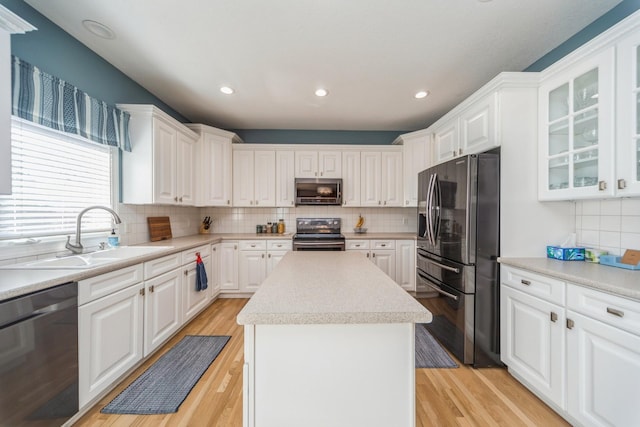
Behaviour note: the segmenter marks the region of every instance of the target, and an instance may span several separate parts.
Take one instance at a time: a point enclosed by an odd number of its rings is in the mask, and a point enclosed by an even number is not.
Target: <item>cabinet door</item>
[[[272,207],[276,206],[276,162],[275,151],[255,151],[254,154],[254,206],[267,207]]]
[[[82,408],[143,358],[143,299],[141,292],[144,286],[140,283],[122,290],[79,307],[78,311],[79,373],[79,403]]]
[[[239,260],[238,267],[239,285],[240,291],[247,292],[255,292],[266,278],[266,252],[262,251],[239,251]]]
[[[267,255],[266,276],[268,276],[282,259],[286,254],[289,251],[268,251]]]
[[[231,141],[215,135],[204,133],[199,143],[200,145],[201,179],[196,183],[201,186],[200,194],[201,198],[198,204],[202,206],[230,206],[232,195],[232,150]]]
[[[396,257],[395,250],[371,250],[371,260],[386,274],[395,281],[396,279]]]
[[[183,315],[183,323],[187,322],[203,309],[209,302],[210,287],[212,286],[211,273],[211,261],[210,257],[204,257],[202,259],[208,279],[208,289],[201,291],[196,290],[196,263],[192,262],[187,266],[183,266],[183,274],[184,274],[182,286]]]
[[[568,413],[582,424],[588,426],[640,426],[640,409],[638,408],[640,384],[640,336],[629,333],[568,310],[567,316],[573,323],[573,327],[567,330],[568,376]]]
[[[177,132],[173,127],[161,120],[153,118],[153,155],[154,159],[153,178],[153,184],[154,202],[161,204],[175,204],[177,201],[177,179],[176,175],[177,167],[176,148]]]
[[[318,154],[318,162],[319,176],[323,178],[342,178],[342,157],[341,152],[331,151],[320,151]]]
[[[415,262],[416,246],[414,240],[398,240],[396,243],[396,282],[404,289],[408,291],[415,291],[415,283],[416,271]]]
[[[360,151],[348,151],[342,153],[342,178],[343,206],[360,206],[361,180],[360,157]]]
[[[565,343],[564,336],[565,312],[563,308],[515,290],[508,286],[501,284],[501,360],[515,373],[537,391],[555,403],[561,408],[565,410],[565,383],[566,379],[565,364]]]
[[[146,291],[145,298],[144,321],[144,355],[145,357],[160,345],[182,326],[182,295],[181,288],[183,273],[183,269],[178,269],[146,281],[145,284]]]
[[[254,207],[254,155],[253,151],[242,151],[238,150],[233,152],[233,206],[244,207]]]
[[[295,156],[293,151],[276,151],[276,206],[281,207],[289,207],[294,206],[295,202],[294,188],[295,170]]]
[[[379,206],[382,204],[381,199],[381,178],[380,174],[381,168],[381,152],[361,152],[361,191],[360,198],[361,206]]]
[[[634,32],[618,45],[617,58],[617,105],[616,112],[617,116],[616,149],[617,153],[616,168],[616,194],[624,197],[640,195],[640,57],[640,33]]]
[[[176,172],[177,178],[177,190],[178,204],[193,206],[195,203],[195,192],[194,175],[195,155],[196,141],[181,132],[177,132],[177,168]]]
[[[554,200],[592,198],[614,195],[614,131],[613,127],[614,57],[614,48],[612,47],[545,81],[539,89],[540,116],[539,149],[539,182],[538,187],[540,200]]]
[[[210,292],[209,294],[211,299],[215,299],[219,294],[221,289],[220,274],[220,251],[221,243],[212,245],[211,250],[211,273],[209,277],[209,282]]]
[[[383,152],[381,155],[381,198],[383,206],[403,206],[403,186],[402,163],[402,152]]]
[[[460,155],[458,151],[459,145],[458,119],[455,119],[435,131],[434,140],[435,164],[438,164],[456,157]]]
[[[418,174],[429,167],[431,162],[430,149],[431,134],[423,134],[416,138],[408,139],[403,142],[403,157],[404,193],[404,207],[417,207],[418,191]]]
[[[318,152],[314,151],[295,151],[295,178],[314,178],[318,177]]]
[[[219,248],[220,264],[220,286],[222,291],[229,290],[238,290],[238,246],[237,242],[226,242],[220,244]]]
[[[497,94],[493,93],[482,100],[475,103],[471,108],[460,115],[461,140],[459,154],[471,154],[483,152],[491,149],[499,145],[498,139],[496,133],[496,116]]]

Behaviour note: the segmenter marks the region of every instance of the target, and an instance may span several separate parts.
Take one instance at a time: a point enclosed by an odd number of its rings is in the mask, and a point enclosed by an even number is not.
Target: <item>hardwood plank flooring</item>
[[[231,427],[242,426],[242,394],[243,328],[236,324],[235,317],[247,301],[246,299],[219,299],[197,317],[124,381],[90,410],[75,426],[100,427],[202,426]],[[460,426],[570,426],[565,421],[501,368],[472,369],[465,366],[455,369],[416,369],[416,426],[421,427]],[[175,414],[155,415],[115,415],[101,414],[100,410],[156,360],[186,335],[231,335],[231,339],[191,392]]]

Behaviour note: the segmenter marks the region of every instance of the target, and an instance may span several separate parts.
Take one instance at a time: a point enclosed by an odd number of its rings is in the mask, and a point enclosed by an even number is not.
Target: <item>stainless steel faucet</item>
[[[115,224],[120,224],[121,220],[116,212],[110,208],[102,206],[91,206],[83,210],[78,214],[77,221],[76,235],[75,244],[70,244],[70,236],[67,236],[67,241],[65,247],[71,251],[76,254],[81,254],[83,251],[83,246],[81,242],[81,223],[82,217],[87,211],[95,209],[102,209],[112,214]]]

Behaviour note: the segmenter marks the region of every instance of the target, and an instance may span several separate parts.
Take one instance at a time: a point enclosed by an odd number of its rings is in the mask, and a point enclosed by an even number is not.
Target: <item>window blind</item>
[[[84,208],[94,205],[112,206],[111,153],[109,147],[88,142],[79,137],[51,130],[13,117],[12,122],[11,142],[12,146],[12,195],[0,197],[0,239],[9,239],[70,234],[75,235],[77,214]],[[97,210],[87,212],[82,221],[82,232],[105,231],[111,229],[111,216],[105,212]]]

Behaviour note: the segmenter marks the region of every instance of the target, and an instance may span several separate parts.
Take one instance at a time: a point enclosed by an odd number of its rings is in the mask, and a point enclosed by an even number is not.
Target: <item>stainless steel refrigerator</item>
[[[500,157],[498,149],[490,152],[458,158],[425,170],[418,175],[418,216],[416,298],[433,313],[433,322],[426,325],[428,330],[463,363],[481,367],[500,365],[499,318],[499,267],[497,263],[499,252]]]

